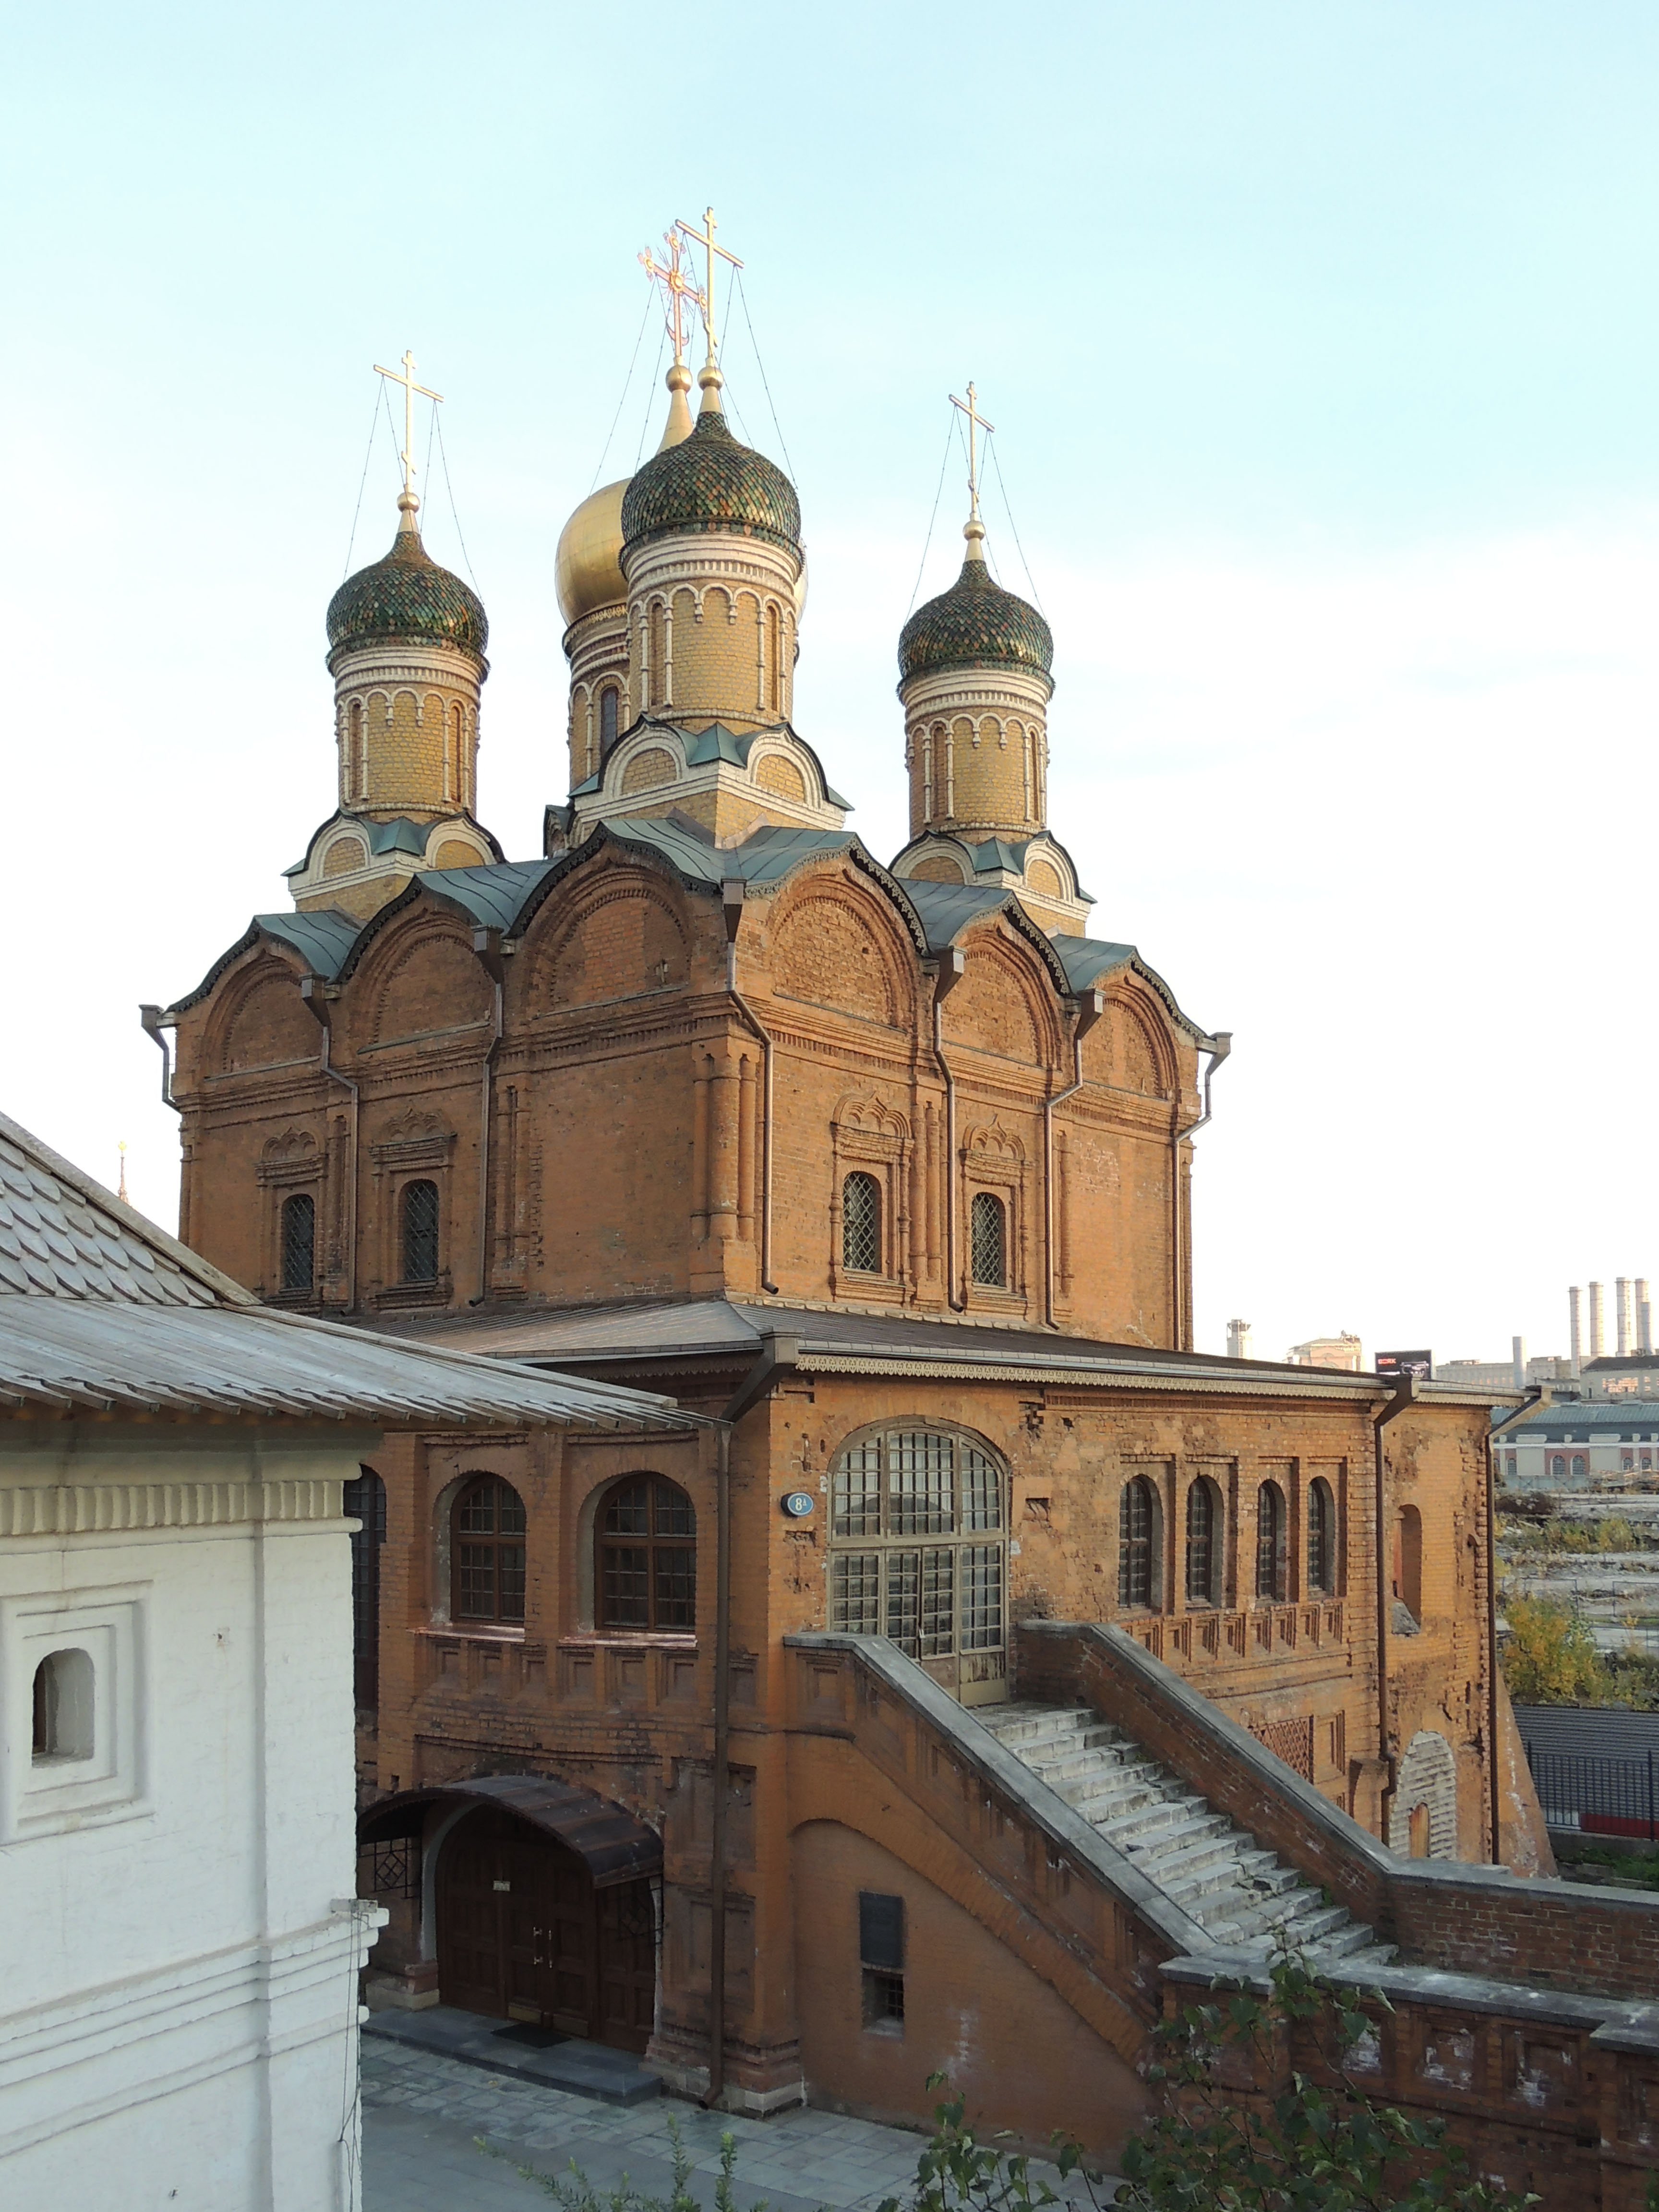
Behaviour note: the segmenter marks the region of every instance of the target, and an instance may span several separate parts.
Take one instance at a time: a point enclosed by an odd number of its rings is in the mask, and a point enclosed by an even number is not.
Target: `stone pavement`
[[[885,2197],[908,2197],[923,2138],[916,2133],[799,2107],[764,2121],[715,2114],[667,2096],[652,2104],[622,2106],[502,2076],[424,2051],[367,2038],[362,2045],[364,2212],[526,2212],[550,2203],[546,2191],[514,2172],[519,2164],[560,2176],[574,2156],[596,2186],[614,2186],[624,2173],[641,2193],[666,2200],[672,2185],[670,2121],[676,2120],[693,2162],[692,2187],[702,2205],[713,2206],[721,2132],[730,2130],[738,2142],[735,2182],[739,2212],[764,2198],[773,2212],[873,2212]],[[474,2146],[480,2136],[507,2156],[489,2158]]]

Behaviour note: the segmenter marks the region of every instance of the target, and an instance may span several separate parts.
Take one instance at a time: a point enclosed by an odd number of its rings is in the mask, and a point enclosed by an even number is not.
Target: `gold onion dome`
[[[996,665],[1029,668],[1049,678],[1052,670],[1053,639],[1048,622],[1028,602],[1000,586],[991,577],[982,553],[983,525],[975,519],[965,526],[969,548],[960,575],[949,590],[920,607],[902,629],[898,648],[901,684],[933,672],[957,667]]]
[[[626,585],[619,562],[624,539],[620,514],[629,479],[620,479],[593,490],[575,509],[562,531],[556,554],[556,592],[567,629],[599,608],[620,605],[626,599]],[[659,453],[678,444],[691,434],[692,420],[685,396],[690,386],[690,374],[681,362],[673,363],[665,379],[672,398]]]
[[[383,640],[408,640],[445,644],[482,661],[488,644],[489,625],[481,599],[463,580],[434,562],[426,552],[414,518],[417,501],[407,492],[399,499],[400,521],[392,549],[385,557],[348,577],[333,596],[327,610],[326,626],[331,652],[355,642]]]
[[[800,550],[800,509],[794,487],[775,464],[734,438],[718,404],[719,374],[711,368],[702,373],[705,398],[691,435],[647,460],[629,484],[622,502],[621,520],[625,545],[679,532],[733,532]]]

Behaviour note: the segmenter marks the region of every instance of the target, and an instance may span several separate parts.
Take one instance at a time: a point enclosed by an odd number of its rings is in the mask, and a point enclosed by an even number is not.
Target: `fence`
[[[1525,1747],[1538,1796],[1550,1826],[1577,1827],[1586,1832],[1659,1840],[1656,1795],[1656,1758],[1651,1750],[1640,1756],[1620,1758],[1537,1751],[1529,1742]]]

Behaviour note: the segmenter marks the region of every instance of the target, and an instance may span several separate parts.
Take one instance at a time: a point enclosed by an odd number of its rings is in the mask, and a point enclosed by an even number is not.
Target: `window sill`
[[[414,1633],[421,1636],[454,1640],[458,1638],[503,1643],[523,1644],[526,1639],[526,1630],[521,1626],[485,1622],[434,1622],[416,1625]]]
[[[396,1310],[449,1305],[453,1297],[452,1279],[447,1274],[434,1281],[396,1285],[386,1287],[374,1294],[372,1302],[376,1310]]]
[[[696,1652],[699,1645],[696,1632],[605,1631],[581,1632],[556,1639],[560,1650],[604,1648],[626,1650],[665,1650]]]

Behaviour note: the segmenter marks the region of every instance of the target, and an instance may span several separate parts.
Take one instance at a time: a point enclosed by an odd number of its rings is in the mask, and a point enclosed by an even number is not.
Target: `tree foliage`
[[[1518,1702],[1530,1704],[1603,1703],[1609,1698],[1613,1686],[1597,1652],[1590,1627],[1580,1613],[1561,1600],[1537,1597],[1509,1599],[1504,1607],[1509,1632],[1501,1655],[1503,1671],[1512,1697]]]

